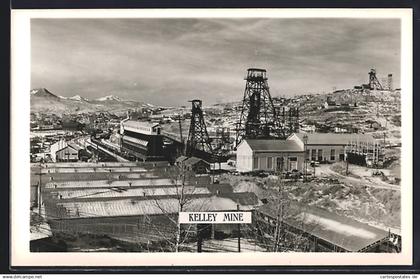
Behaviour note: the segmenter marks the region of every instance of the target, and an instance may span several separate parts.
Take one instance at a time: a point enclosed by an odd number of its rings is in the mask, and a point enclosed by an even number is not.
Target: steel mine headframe
[[[285,132],[280,122],[269,91],[269,88],[265,69],[259,69],[251,68],[247,70],[246,82],[240,119],[237,125],[236,142],[235,140],[236,147],[245,138],[251,139],[277,137],[282,139],[286,138]]]
[[[375,69],[371,69],[369,73],[369,89],[373,90],[375,89],[379,90],[383,90],[383,88],[376,76],[376,71]]]
[[[197,153],[205,153],[212,154],[212,148],[203,115],[202,106],[202,101],[197,99],[190,101],[192,104],[191,115],[191,119],[188,138],[186,148],[186,156],[193,156],[202,157]]]

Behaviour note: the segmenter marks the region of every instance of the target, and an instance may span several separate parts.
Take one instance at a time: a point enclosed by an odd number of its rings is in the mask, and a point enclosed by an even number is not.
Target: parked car
[[[311,167],[315,167],[319,166],[320,163],[317,161],[311,161],[310,165]]]

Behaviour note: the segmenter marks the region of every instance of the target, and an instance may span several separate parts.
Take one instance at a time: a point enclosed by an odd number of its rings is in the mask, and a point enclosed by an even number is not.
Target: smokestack
[[[391,91],[393,90],[393,81],[392,74],[388,74],[388,83],[387,81],[388,85],[387,83],[388,87],[388,90]]]

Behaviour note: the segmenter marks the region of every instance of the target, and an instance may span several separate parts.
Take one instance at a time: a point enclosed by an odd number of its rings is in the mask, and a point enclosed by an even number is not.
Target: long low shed
[[[298,230],[314,237],[317,242],[325,248],[332,251],[342,251],[357,252],[374,243],[378,243],[382,240],[389,238],[389,232],[355,220],[351,218],[339,215],[317,207],[310,206],[300,207],[300,213],[296,214],[293,218],[289,218],[283,222],[293,230]],[[269,223],[274,224],[277,219],[277,215],[275,212],[275,206],[269,204],[261,206],[257,210],[257,214],[266,219]]]

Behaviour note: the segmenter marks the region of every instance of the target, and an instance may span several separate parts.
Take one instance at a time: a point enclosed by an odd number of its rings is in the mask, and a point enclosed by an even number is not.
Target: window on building
[[[331,153],[330,158],[331,161],[335,161],[335,149],[331,149]]]
[[[316,161],[316,149],[312,149],[311,152],[311,159],[312,161]]]
[[[318,149],[318,160],[319,162],[323,161],[323,153],[322,155],[323,151],[322,149]]]
[[[253,169],[258,169],[259,167],[258,163],[259,163],[258,157],[254,157],[253,162]]]
[[[272,157],[267,157],[267,169],[272,169]]]
[[[297,161],[297,157],[290,157],[288,158],[289,164],[289,168],[290,170],[294,170],[298,168]]]
[[[281,157],[277,157],[276,160],[276,171],[283,171],[283,158]]]

